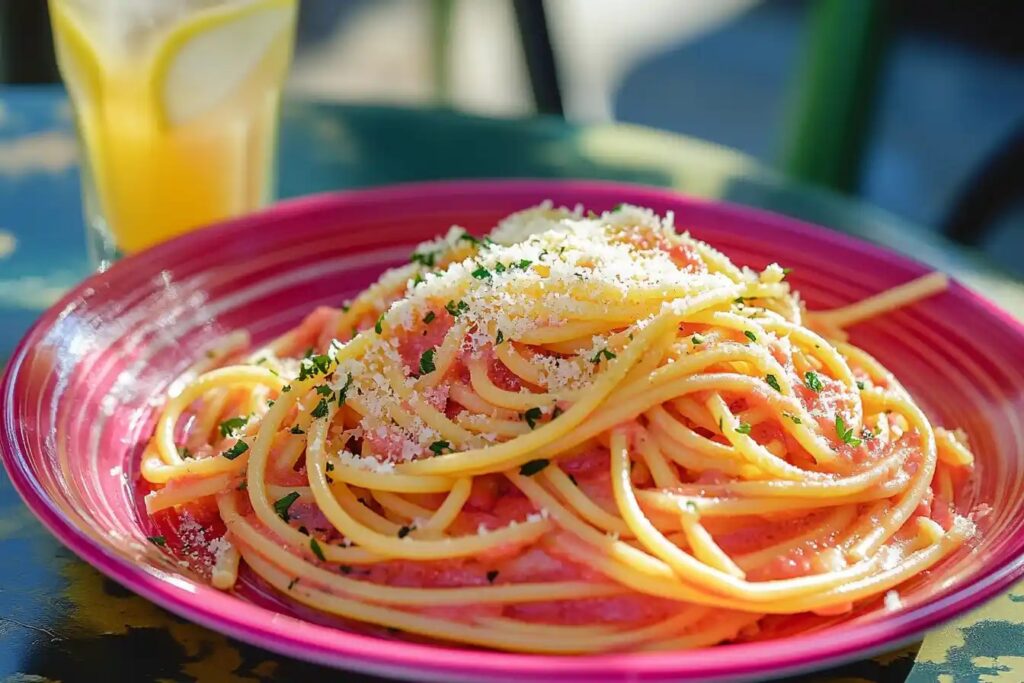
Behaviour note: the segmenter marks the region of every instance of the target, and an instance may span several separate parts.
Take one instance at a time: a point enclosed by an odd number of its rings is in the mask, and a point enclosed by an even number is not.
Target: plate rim
[[[177,575],[140,565],[112,552],[60,513],[26,470],[27,461],[18,444],[11,405],[19,368],[32,345],[84,292],[116,277],[126,268],[142,268],[180,250],[187,251],[246,229],[313,213],[341,211],[354,205],[445,198],[455,201],[461,196],[486,194],[491,197],[532,196],[535,203],[549,194],[628,195],[630,202],[671,203],[698,207],[742,221],[746,218],[861,252],[895,265],[933,270],[915,259],[859,238],[758,208],[691,196],[669,189],[621,182],[578,179],[478,179],[407,183],[364,189],[314,194],[284,201],[266,210],[224,222],[179,237],[129,257],[79,283],[35,321],[12,352],[0,384],[0,454],[12,484],[28,508],[59,541],[99,571],[134,592],[180,616],[237,639],[291,657],[347,669],[406,678],[428,675],[437,680],[560,679],[593,680],[596,675],[649,680],[686,677],[721,678],[776,676],[823,668],[907,641],[995,596],[1024,575],[1024,539],[1017,545],[1015,553],[993,569],[985,568],[971,583],[956,587],[932,602],[872,623],[833,628],[783,639],[657,654],[622,653],[579,656],[529,655],[395,641],[349,632],[280,614],[211,588],[198,594],[187,582],[168,580]],[[1024,324],[975,291],[954,282],[958,294],[993,317],[1024,343]]]

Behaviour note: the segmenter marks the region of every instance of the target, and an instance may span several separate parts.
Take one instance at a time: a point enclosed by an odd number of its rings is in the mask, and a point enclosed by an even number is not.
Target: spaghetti
[[[936,275],[845,308],[808,314],[775,264],[755,274],[643,208],[622,206],[598,216],[544,205],[510,216],[482,240],[458,228],[416,249],[409,265],[393,270],[342,309],[318,308],[297,328],[254,352],[237,332],[176,383],[143,456],[141,474],[152,490],[145,499],[149,514],[217,531],[208,552],[212,584],[230,590],[242,564],[284,595],[320,611],[426,637],[506,650],[551,653],[696,647],[771,635],[769,625],[852,613],[931,567],[976,533],[972,521],[957,513],[957,488],[969,475],[973,460],[962,433],[934,427],[889,370],[845,340],[844,327],[931,294],[946,284]]]

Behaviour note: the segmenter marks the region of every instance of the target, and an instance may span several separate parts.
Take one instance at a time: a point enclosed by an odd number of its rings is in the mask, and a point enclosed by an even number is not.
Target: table
[[[954,274],[1024,317],[1024,287],[989,267],[979,256],[955,251],[937,237],[882,212],[788,180],[739,153],[704,142],[641,128],[619,125],[572,126],[558,119],[494,120],[441,111],[291,102],[284,107],[280,150],[279,197],[405,181],[467,177],[589,177],[665,186],[695,195],[723,199],[787,214],[880,242]],[[182,620],[122,588],[77,559],[47,534],[22,504],[4,475],[0,475],[0,678],[11,681],[278,681],[340,677],[319,667],[267,653]],[[88,272],[80,212],[77,159],[70,110],[62,90],[52,86],[0,89],[0,364],[39,312]],[[888,681],[981,680],[982,676],[1004,674],[999,680],[1024,681],[1024,604],[1024,584],[966,619],[933,633],[921,644],[796,680]],[[351,675],[343,680],[377,680]]]

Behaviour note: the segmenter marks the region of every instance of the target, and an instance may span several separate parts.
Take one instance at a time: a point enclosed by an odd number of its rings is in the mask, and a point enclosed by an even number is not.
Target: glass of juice
[[[111,261],[202,225],[257,209],[271,199],[280,91],[293,50],[297,0],[48,0],[58,63],[73,105],[82,153],[83,204],[90,255],[101,269]]]

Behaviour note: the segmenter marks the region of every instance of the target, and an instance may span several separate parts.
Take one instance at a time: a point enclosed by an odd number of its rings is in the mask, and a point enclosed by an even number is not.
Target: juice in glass
[[[83,202],[91,252],[98,265],[208,223],[256,209],[270,200],[280,89],[292,55],[297,0],[49,0],[58,63],[73,105],[83,153]]]

